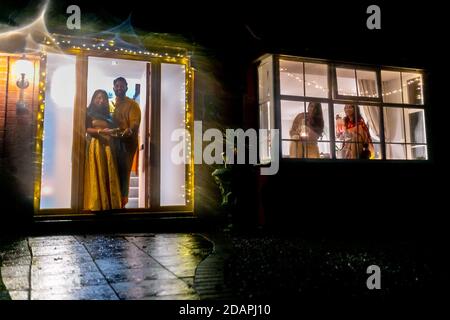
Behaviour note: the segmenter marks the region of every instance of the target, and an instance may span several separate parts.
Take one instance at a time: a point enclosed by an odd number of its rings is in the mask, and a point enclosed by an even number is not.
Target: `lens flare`
[[[51,39],[51,35],[48,30],[46,25],[45,18],[48,6],[48,1],[43,3],[41,11],[35,19],[30,23],[24,26],[17,28],[9,28],[0,33],[0,51],[13,53],[14,52],[41,52],[43,48],[44,39]]]

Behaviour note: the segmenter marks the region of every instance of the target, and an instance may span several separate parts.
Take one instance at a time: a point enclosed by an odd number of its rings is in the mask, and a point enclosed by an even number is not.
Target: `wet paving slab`
[[[161,267],[161,265],[154,259],[148,256],[142,257],[143,256],[135,257],[131,256],[127,258],[114,258],[112,257],[101,259],[94,260],[99,269],[104,273],[109,273],[119,269],[130,269],[155,268]]]
[[[98,267],[93,261],[79,262],[71,264],[62,263],[56,262],[60,260],[58,260],[54,263],[49,263],[45,261],[39,260],[32,260],[35,261],[31,267],[31,271],[33,275],[40,277],[41,276],[45,276],[63,274],[82,274],[90,272],[98,272]]]
[[[147,280],[154,280],[161,279],[159,280],[172,279],[177,279],[177,277],[171,272],[161,267],[155,266],[148,268],[126,269],[128,268],[120,269],[116,269],[102,270],[102,271],[109,283],[130,282],[141,282]]]
[[[108,285],[100,285],[96,286],[87,286],[80,288],[59,288],[48,290],[31,290],[31,300],[117,300],[119,299],[113,289]]]
[[[117,283],[111,284],[121,299],[131,300],[144,299],[148,299],[155,296],[162,297],[160,296],[175,295],[195,295],[196,293],[194,289],[180,279],[170,279],[166,280],[147,280],[136,283],[132,282]]]
[[[74,274],[62,274],[40,275],[32,274],[31,281],[31,286],[32,290],[45,291],[61,288],[69,288],[80,289],[84,287],[103,285],[107,285],[108,284],[106,280],[100,272],[96,271],[97,272],[89,272]]]
[[[196,234],[116,234],[110,235],[45,236],[16,239],[0,240],[0,280],[0,299],[27,300],[92,300],[143,299],[166,300],[196,300],[200,298],[193,286],[196,267],[212,252],[213,244],[200,235]]]

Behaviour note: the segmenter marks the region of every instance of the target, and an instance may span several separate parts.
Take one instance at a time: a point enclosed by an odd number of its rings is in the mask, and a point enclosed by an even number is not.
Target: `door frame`
[[[186,94],[185,107],[185,128],[190,134],[190,145],[193,146],[194,136],[194,115],[193,111],[194,99],[194,71],[191,65],[190,58],[185,54],[179,53],[175,55],[161,54],[157,56],[150,56],[134,52],[129,54],[107,51],[98,52],[84,48],[77,47],[63,51],[62,54],[72,55],[76,56],[76,94],[73,119],[74,123],[74,130],[72,150],[72,193],[71,208],[61,209],[40,209],[40,194],[42,167],[43,122],[44,118],[45,101],[41,101],[37,112],[37,122],[35,152],[34,156],[36,165],[34,181],[34,207],[35,217],[52,216],[62,216],[97,215],[83,209],[83,192],[84,160],[86,143],[85,138],[85,122],[87,97],[88,57],[99,57],[117,59],[145,61],[147,70],[147,82],[146,111],[144,116],[147,133],[143,140],[145,153],[146,169],[150,164],[150,170],[145,170],[146,201],[148,208],[119,209],[109,210],[116,215],[135,213],[139,214],[166,213],[179,213],[194,214],[194,169],[193,152],[191,152],[190,163],[185,164],[185,196],[187,202],[185,206],[160,206],[160,124],[161,92],[161,63],[167,63],[185,65],[185,90]],[[41,76],[40,83],[46,83],[46,54],[44,53],[41,60]],[[40,96],[45,97],[45,85],[40,92]]]

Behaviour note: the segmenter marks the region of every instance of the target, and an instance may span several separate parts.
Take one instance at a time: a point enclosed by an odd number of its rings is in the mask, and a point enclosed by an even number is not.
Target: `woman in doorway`
[[[309,102],[307,113],[300,113],[294,119],[290,134],[292,140],[290,146],[290,157],[295,158],[319,158],[320,156],[318,145],[318,139],[322,136],[324,129],[324,123],[321,103]]]
[[[105,90],[96,90],[93,95],[90,104],[87,109],[86,122],[87,144],[85,166],[84,195],[84,208],[93,211],[107,210],[121,208],[121,197],[119,181],[115,159],[112,153],[111,142],[117,130],[109,110],[108,96]]]

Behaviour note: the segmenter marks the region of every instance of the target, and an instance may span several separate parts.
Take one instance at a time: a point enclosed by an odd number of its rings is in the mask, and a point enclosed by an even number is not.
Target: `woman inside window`
[[[112,152],[111,141],[117,130],[109,110],[108,96],[105,90],[96,90],[93,95],[89,106],[87,109],[86,124],[87,142],[85,166],[84,201],[84,208],[93,211],[105,210],[121,208],[121,196],[117,168]]]
[[[319,158],[320,156],[318,145],[318,139],[322,136],[324,129],[324,124],[322,108],[320,103],[310,102],[309,104],[307,113],[300,113],[294,119],[290,134],[292,140],[290,146],[290,158]]]
[[[349,159],[373,159],[375,154],[372,140],[370,136],[369,129],[366,124],[360,113],[359,107],[351,104],[348,104],[344,106],[345,116],[342,120],[343,124],[339,125],[340,118],[336,117],[336,139],[343,141],[342,148],[340,151],[340,158]]]

